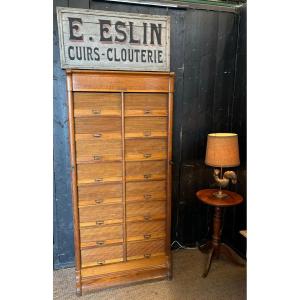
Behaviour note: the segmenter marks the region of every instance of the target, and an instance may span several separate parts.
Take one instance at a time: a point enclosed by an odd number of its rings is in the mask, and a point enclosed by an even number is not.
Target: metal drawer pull
[[[144,131],[144,136],[151,136],[151,131]]]
[[[100,160],[101,158],[101,156],[94,156],[94,160]]]
[[[144,198],[145,200],[153,198],[152,197],[152,195],[150,194],[144,194]]]
[[[104,223],[104,221],[102,220],[98,221],[96,221],[96,225],[103,225]]]
[[[144,158],[149,158],[153,155],[149,153],[145,153],[144,156]]]
[[[151,110],[149,109],[145,109],[144,112],[145,116],[146,114],[150,114],[151,112]]]
[[[99,204],[103,202],[103,199],[97,199],[96,198],[95,203]]]
[[[151,256],[151,254],[144,254],[144,258],[150,258]]]
[[[151,219],[151,216],[149,215],[145,215],[144,217],[144,221],[145,220],[147,221]]]
[[[144,238],[147,239],[151,238],[151,234],[146,234],[145,233]]]
[[[97,260],[97,264],[100,265],[104,265],[105,264],[105,260]]]
[[[94,134],[92,135],[96,138],[98,138],[102,137],[102,134],[101,133],[96,133],[98,134]]]
[[[103,241],[97,241],[96,244],[99,245],[104,245],[106,243]]]
[[[99,109],[100,110],[92,109],[92,113],[96,115],[97,115],[101,114],[101,110]]]
[[[152,177],[152,174],[145,174],[144,177],[146,179],[148,179]]]
[[[103,178],[96,178],[95,181],[98,182],[103,182]]]

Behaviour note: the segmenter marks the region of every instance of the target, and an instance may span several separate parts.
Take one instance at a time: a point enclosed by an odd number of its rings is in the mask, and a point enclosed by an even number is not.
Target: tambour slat
[[[75,92],[74,95],[74,117],[97,116],[121,116],[121,106],[120,93],[95,93]]]
[[[126,200],[127,202],[136,201],[140,201],[161,200],[165,200],[166,198],[166,182],[164,181],[150,181],[146,182],[127,182],[126,185]]]
[[[131,161],[152,160],[161,160],[167,158],[167,139],[135,139],[133,140],[125,140],[125,157],[126,161]]]
[[[142,93],[125,93],[125,116],[168,116],[168,94],[164,94]]]

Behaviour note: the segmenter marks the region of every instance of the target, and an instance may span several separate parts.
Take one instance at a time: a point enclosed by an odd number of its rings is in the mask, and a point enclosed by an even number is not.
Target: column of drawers
[[[80,235],[81,263],[82,268],[121,262],[124,260],[124,231],[122,179],[123,180],[122,162],[121,93],[90,93],[78,92],[74,94],[74,117],[76,150],[78,202]]]
[[[166,200],[167,192],[166,187],[167,162],[168,108],[168,94],[160,93],[124,93],[125,109],[125,150],[126,172],[126,237],[127,243],[126,252],[128,261],[136,259],[148,259],[155,256],[166,255],[166,246],[165,242],[166,230]]]

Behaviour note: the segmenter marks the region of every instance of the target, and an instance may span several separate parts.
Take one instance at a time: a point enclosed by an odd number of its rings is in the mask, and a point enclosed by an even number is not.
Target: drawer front
[[[113,244],[123,242],[123,225],[121,224],[117,224],[113,225],[102,226],[82,228],[80,230],[80,234],[81,248],[96,246]]]
[[[101,225],[120,223],[123,221],[123,208],[122,204],[112,204],[110,205],[102,205],[82,207],[79,209],[79,213],[80,227],[93,226],[103,226]]]
[[[115,182],[122,181],[122,162],[100,162],[102,163],[88,164],[77,164],[77,177],[78,185],[82,184],[91,183]]]
[[[135,139],[133,140],[126,140],[125,143],[125,158],[127,161],[144,160],[149,160],[166,159],[167,157],[167,140],[165,139]]]
[[[74,117],[97,116],[121,116],[121,97],[120,93],[94,93],[88,92],[90,93],[81,92],[83,93],[74,92]]]
[[[107,204],[122,203],[122,183],[113,183],[115,184],[92,185],[82,185],[78,187],[78,195],[79,207],[92,205]]]
[[[126,181],[138,181],[143,180],[141,181],[154,180],[162,180],[166,178],[166,161],[143,161],[139,162],[126,162]]]
[[[131,94],[125,94],[125,116],[167,116],[168,104],[168,94],[151,94],[133,93]]]
[[[153,200],[165,200],[166,198],[166,182],[164,181],[151,181],[147,182],[130,182],[126,183],[126,201],[128,202],[135,201],[139,201],[146,200],[144,201]]]
[[[161,238],[164,238],[166,234],[166,224],[165,220],[160,220],[162,221],[154,221],[142,222],[130,223],[132,222],[127,223],[127,241],[146,240]]]
[[[81,252],[81,261],[82,267],[85,267],[101,265],[123,261],[123,245],[109,245],[111,246],[106,246],[93,248],[89,249],[82,249]]]
[[[76,143],[76,156],[77,162],[88,162],[107,161],[122,160],[122,145],[121,140],[99,140],[95,139],[93,140],[85,140],[87,141],[79,140]]]
[[[126,218],[128,222],[133,221],[148,221],[158,219],[164,219],[166,216],[166,202],[164,201],[145,201],[141,202],[129,203],[126,206]]]
[[[129,242],[127,245],[127,260],[146,258],[150,258],[156,256],[163,255],[167,254],[165,252],[165,240],[163,239],[161,240],[145,241],[133,242]]]
[[[76,141],[81,140],[91,140],[89,139],[96,140],[117,139],[121,139],[121,118],[115,117],[84,117],[80,118],[75,118],[75,137]]]
[[[129,138],[150,137],[166,137],[167,135],[167,118],[165,117],[130,117],[125,119],[125,138]]]

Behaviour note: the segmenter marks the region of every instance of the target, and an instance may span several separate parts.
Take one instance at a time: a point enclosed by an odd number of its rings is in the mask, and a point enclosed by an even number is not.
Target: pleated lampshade
[[[238,142],[238,135],[234,133],[211,133],[208,134],[206,151],[205,164],[210,166],[217,167],[234,167],[240,165],[239,151]]]

